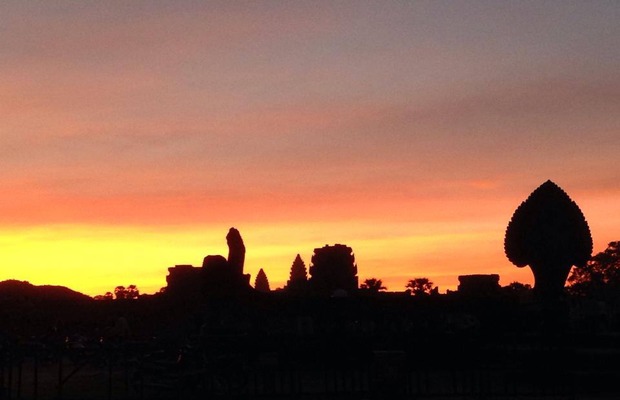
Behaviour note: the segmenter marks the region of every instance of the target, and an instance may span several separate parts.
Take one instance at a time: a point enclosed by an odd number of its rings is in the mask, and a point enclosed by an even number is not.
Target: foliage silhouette
[[[348,293],[354,292],[358,287],[357,268],[355,262],[355,258],[350,247],[341,244],[337,244],[332,246],[327,245],[322,248],[316,248],[312,257],[312,264],[310,267],[310,284],[312,289],[315,293],[332,295],[338,290],[343,290]]]
[[[530,195],[515,211],[507,227],[504,245],[507,258],[519,268],[529,265],[535,277],[535,292],[542,298],[557,298],[562,294],[565,281],[572,266],[584,267],[592,251],[592,240],[587,222],[577,204],[556,184],[549,180],[535,190]]]
[[[426,278],[423,277],[419,278],[415,278],[408,281],[405,287],[410,290],[412,295],[416,296],[427,295],[431,294],[432,290],[433,282]]]
[[[583,268],[573,268],[568,279],[569,291],[573,294],[598,298],[605,297],[620,296],[620,241],[609,242],[607,249],[597,254],[591,258]]]
[[[506,292],[519,293],[531,291],[532,289],[531,285],[522,283],[517,281],[512,282],[503,288]]]
[[[133,285],[129,285],[126,290],[126,298],[134,300],[139,298],[140,294],[138,289],[137,286],[132,284]]]
[[[117,286],[114,290],[114,295],[116,300],[124,300],[125,298],[126,292],[126,288],[123,286]]]
[[[98,295],[94,296],[94,299],[100,301],[109,301],[114,299],[114,295],[110,292],[106,292],[106,293],[102,295]]]
[[[366,291],[370,293],[377,293],[381,291],[385,291],[387,288],[382,284],[382,280],[374,278],[370,278],[365,280],[364,281],[360,286],[360,290]]]
[[[116,300],[135,300],[139,298],[139,291],[136,285],[131,284],[127,287],[121,286],[117,286],[114,290],[114,295]]]
[[[257,274],[254,287],[257,291],[261,292],[266,293],[270,292],[270,287],[268,279],[263,269],[261,268]]]
[[[501,293],[509,298],[518,300],[525,303],[530,302],[532,298],[533,292],[532,286],[528,284],[524,284],[520,282],[514,281],[508,285],[501,288]]]

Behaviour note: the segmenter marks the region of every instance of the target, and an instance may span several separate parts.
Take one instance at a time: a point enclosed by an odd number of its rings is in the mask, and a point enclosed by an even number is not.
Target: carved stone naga
[[[556,184],[549,180],[535,190],[530,195],[515,211],[506,230],[504,246],[507,258],[518,267],[530,266],[535,278],[535,292],[541,299],[556,299],[562,295],[565,282],[572,266],[583,267],[590,258],[593,244],[589,228],[584,216],[575,202]]]

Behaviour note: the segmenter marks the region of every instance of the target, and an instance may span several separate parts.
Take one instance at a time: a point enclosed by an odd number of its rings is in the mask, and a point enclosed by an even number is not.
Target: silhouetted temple
[[[306,267],[304,262],[298,253],[292,264],[290,272],[290,276],[285,288],[289,293],[296,294],[302,294],[308,291],[308,280]]]
[[[316,248],[311,260],[312,264],[310,267],[310,286],[315,293],[333,295],[337,292],[346,294],[355,292],[358,287],[357,266],[355,263],[355,258],[351,248],[345,245],[339,244],[331,246],[327,245],[321,248]]]
[[[38,393],[52,393],[57,398],[110,398],[173,399],[233,398],[237,399],[300,398],[342,399],[537,398],[618,398],[617,340],[620,330],[620,299],[617,286],[608,287],[614,295],[599,297],[573,296],[570,301],[534,302],[530,286],[515,282],[501,289],[498,274],[459,275],[458,292],[441,295],[427,278],[411,279],[408,291],[378,294],[383,286],[380,279],[366,279],[363,290],[358,290],[357,266],[352,248],[341,244],[314,249],[308,281],[305,264],[298,254],[293,262],[286,290],[271,291],[264,269],[258,272],[253,290],[249,284],[249,275],[244,274],[245,246],[239,232],[232,227],[227,235],[228,257],[213,254],[204,258],[203,266],[177,265],[168,269],[166,291],[131,301],[117,295],[117,300],[95,301],[86,296],[52,287],[36,288],[25,282],[0,282],[0,398],[37,398]],[[570,216],[558,217],[553,202],[539,214],[518,208],[507,234],[507,250],[512,261],[527,262],[546,268],[537,257],[556,254],[545,248],[574,228]],[[620,258],[617,241],[597,259],[609,265],[617,280]],[[545,185],[544,190],[564,201],[553,186]],[[548,233],[552,240],[538,244],[542,232]],[[581,396],[593,392],[606,396]],[[554,262],[556,255],[541,259]]]
[[[249,282],[250,278],[250,274],[243,274],[243,270],[245,257],[245,247],[239,231],[231,227],[226,238],[229,249],[228,260],[220,255],[209,255],[204,258],[202,266],[202,274],[203,290],[206,296],[219,296],[240,295],[248,293],[252,290]]]
[[[166,291],[167,294],[174,297],[183,297],[194,296],[200,294],[202,283],[202,269],[191,265],[176,265],[173,267],[168,268],[168,275],[166,279],[167,284]]]
[[[471,275],[464,275],[458,276],[459,284],[458,289],[458,293],[463,295],[475,297],[478,296],[488,296],[497,295],[500,291],[501,287],[499,283],[500,276],[497,274],[475,274]]]

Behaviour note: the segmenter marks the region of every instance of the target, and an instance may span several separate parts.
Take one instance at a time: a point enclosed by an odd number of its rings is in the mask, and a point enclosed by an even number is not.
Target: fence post
[[[63,358],[64,354],[62,348],[60,351],[58,363],[58,400],[62,399],[63,378]]]
[[[11,399],[12,395],[13,377],[13,354],[11,354],[10,356],[9,354],[8,365],[8,382],[7,399]]]
[[[17,380],[17,398],[20,399],[21,399],[22,376],[22,368],[23,360],[20,360],[18,366],[17,375],[18,373]]]
[[[33,373],[34,377],[34,381],[33,386],[34,384],[33,392],[33,396],[34,400],[38,400],[38,371],[39,353],[38,348],[35,348],[34,353],[34,369]]]

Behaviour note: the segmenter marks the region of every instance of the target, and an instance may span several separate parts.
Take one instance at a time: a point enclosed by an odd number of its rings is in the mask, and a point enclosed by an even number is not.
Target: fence
[[[331,399],[400,398],[541,398],[570,399],[583,394],[600,394],[611,395],[620,393],[614,386],[620,377],[620,367],[616,362],[620,351],[612,345],[595,346],[544,347],[534,342],[521,340],[500,345],[464,346],[460,352],[451,347],[417,353],[415,344],[407,350],[365,350],[360,357],[346,357],[329,351],[309,356],[313,350],[301,356],[271,348],[248,351],[249,347],[240,346],[236,351],[212,341],[201,341],[179,347],[159,345],[153,342],[102,343],[80,347],[45,345],[37,341],[2,346],[0,353],[0,399],[200,399],[208,397],[262,399],[284,398]],[[283,344],[282,348],[291,348],[291,343]],[[305,344],[294,342],[292,347]]]

